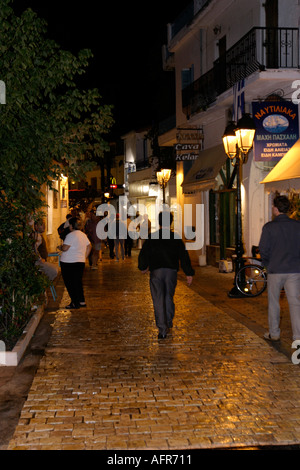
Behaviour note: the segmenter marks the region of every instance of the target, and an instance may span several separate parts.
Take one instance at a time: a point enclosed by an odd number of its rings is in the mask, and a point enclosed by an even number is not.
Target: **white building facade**
[[[158,158],[153,155],[153,151],[151,147],[151,141],[148,135],[150,128],[137,131],[133,130],[122,136],[124,143],[125,195],[127,196],[129,207],[133,207],[136,213],[143,215],[147,214],[151,223],[152,231],[157,230],[157,219],[159,211],[162,209],[163,199],[163,192],[157,181],[156,173],[159,169],[159,163]],[[167,204],[171,206],[176,202],[176,181],[173,177],[167,185],[165,195]],[[136,215],[131,213],[130,215]]]
[[[184,211],[184,204],[190,204],[195,208],[199,203],[204,205],[203,249],[191,252],[192,259],[201,265],[206,263],[214,265],[234,252],[236,215],[235,210],[236,190],[234,168],[225,154],[222,142],[224,131],[229,121],[236,121],[244,112],[252,114],[253,103],[271,103],[279,105],[274,110],[273,115],[282,116],[297,94],[297,82],[300,78],[299,63],[299,29],[300,7],[297,0],[195,0],[174,23],[168,25],[168,44],[164,46],[165,70],[175,68],[176,90],[176,128],[159,137],[160,146],[172,146],[178,144],[178,137],[182,132],[199,134],[198,159],[187,152],[177,156],[177,174],[176,179],[177,201]],[[268,157],[257,143],[256,150],[250,152],[248,160],[242,169],[242,194],[243,238],[246,255],[251,256],[252,245],[258,245],[262,227],[271,217],[272,196],[260,183],[279,160],[282,152],[272,158]],[[289,132],[286,128],[274,142],[285,141],[284,153],[294,144],[288,140]],[[299,127],[298,101],[296,120]],[[299,138],[298,130],[294,137]]]

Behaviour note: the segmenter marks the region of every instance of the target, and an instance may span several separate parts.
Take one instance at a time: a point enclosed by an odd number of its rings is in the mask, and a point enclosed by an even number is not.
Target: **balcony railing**
[[[182,91],[182,102],[183,110],[186,114],[191,115],[206,109],[208,105],[214,102],[217,96],[229,89],[236,83],[241,80],[260,70],[272,69],[299,68],[299,32],[298,28],[270,28],[256,27],[249,31],[243,38],[227,51],[224,55],[214,62],[214,67]]]

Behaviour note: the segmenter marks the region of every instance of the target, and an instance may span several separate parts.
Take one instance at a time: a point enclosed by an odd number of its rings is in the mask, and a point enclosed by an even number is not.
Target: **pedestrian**
[[[141,244],[143,245],[146,239],[148,239],[151,233],[151,222],[149,219],[148,214],[144,214],[142,221],[140,225],[140,234]]]
[[[76,218],[70,218],[69,223],[70,233],[65,237],[64,244],[56,247],[62,251],[61,258],[61,271],[63,279],[71,300],[70,304],[65,307],[68,309],[77,309],[82,307],[86,307],[83,288],[82,280],[85,266],[85,262],[91,250],[91,245],[86,235],[80,229],[79,220]]]
[[[102,262],[101,240],[98,237],[96,231],[98,222],[100,221],[100,217],[96,215],[96,211],[92,210],[89,214],[89,217],[85,225],[85,232],[91,244],[92,248],[91,252],[89,256],[89,263],[92,270],[97,269],[97,265],[99,257],[99,254],[101,254],[100,258]]]
[[[115,216],[113,212],[109,213],[108,215],[107,211],[104,215],[108,218],[108,224],[107,224],[105,229],[104,229],[107,233],[107,241],[109,249],[109,253],[110,259],[114,259],[115,256],[114,249],[115,246],[114,241],[115,236],[114,235],[111,230],[111,233],[110,234],[109,228],[111,228],[115,222]]]
[[[267,268],[268,274],[268,313],[269,331],[264,334],[265,339],[277,342],[280,338],[280,294],[283,287],[288,300],[293,336],[293,340],[300,340],[300,221],[289,218],[288,214],[290,207],[290,202],[286,196],[275,196],[272,209],[274,220],[265,224],[263,228],[259,245],[259,249],[263,265]]]
[[[124,245],[125,252],[125,256],[129,257],[130,259],[131,255],[132,248],[133,244],[134,234],[130,229],[131,219],[128,215],[126,223],[127,227],[127,233]]]
[[[91,242],[89,234],[90,234],[91,228],[90,229],[91,221],[91,211],[87,211],[86,215],[85,213],[84,228],[84,232],[87,236],[90,242]],[[91,250],[89,254],[88,259],[90,270],[92,267],[92,254],[93,250],[92,247],[92,243],[91,245]]]
[[[144,275],[150,270],[150,289],[153,302],[156,325],[159,332],[158,339],[165,339],[169,328],[172,328],[175,311],[174,296],[177,283],[177,275],[180,265],[187,278],[187,285],[191,285],[195,272],[191,265],[190,257],[181,238],[169,229],[174,218],[170,212],[164,211],[159,214],[159,230],[151,235],[144,243],[138,257],[138,267]]]
[[[63,240],[65,239],[66,235],[70,232],[69,227],[69,220],[72,216],[71,214],[67,214],[66,219],[66,221],[61,224],[57,229],[59,237]]]
[[[113,232],[115,229],[114,238],[114,245],[115,251],[116,261],[119,261],[119,246],[120,248],[122,260],[124,260],[125,251],[124,250],[124,243],[127,236],[127,227],[120,219],[119,214],[116,214],[116,218],[114,222],[113,223]]]

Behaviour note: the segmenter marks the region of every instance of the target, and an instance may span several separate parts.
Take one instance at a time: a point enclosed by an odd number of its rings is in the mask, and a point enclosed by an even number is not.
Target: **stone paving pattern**
[[[137,256],[135,252],[133,258],[118,262],[105,258],[99,265],[97,271],[86,270],[84,280],[88,308],[71,311],[64,309],[70,299],[65,291],[57,309],[51,312],[53,330],[43,358],[40,363],[8,450],[43,450],[139,450],[206,449],[248,446],[300,444],[300,383],[299,366],[293,364],[290,357],[277,350],[235,317],[255,303],[265,308],[267,298],[250,299],[227,299],[224,290],[218,295],[217,284],[213,285],[209,276],[200,283],[196,275],[193,288],[187,288],[181,274],[175,295],[176,311],[174,326],[166,340],[158,340],[149,288],[149,277],[137,271]],[[291,345],[289,321],[285,319],[287,340]],[[198,294],[201,290],[211,297],[210,301]]]

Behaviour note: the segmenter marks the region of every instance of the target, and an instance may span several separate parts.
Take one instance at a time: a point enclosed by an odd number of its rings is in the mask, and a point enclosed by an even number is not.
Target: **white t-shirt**
[[[75,230],[66,235],[64,242],[65,245],[69,245],[71,247],[66,251],[61,252],[61,262],[70,263],[81,262],[85,263],[86,257],[86,248],[90,243],[86,235],[82,231],[78,230]]]

